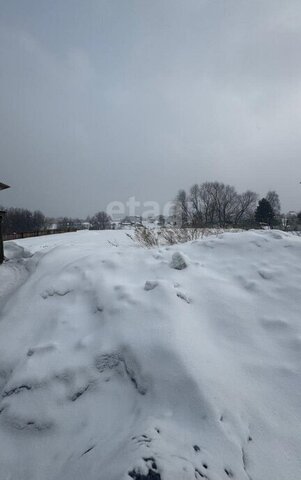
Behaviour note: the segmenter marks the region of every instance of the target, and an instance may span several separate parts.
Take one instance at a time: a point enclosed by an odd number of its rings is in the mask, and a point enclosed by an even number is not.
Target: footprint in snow
[[[282,332],[285,330],[289,330],[290,329],[290,325],[284,320],[275,318],[263,317],[261,321],[262,326],[267,330],[272,330]]]
[[[142,378],[139,369],[139,367],[136,361],[128,351],[126,355],[118,354],[120,353],[102,354],[98,355],[95,360],[95,366],[99,373],[102,373],[110,371],[114,371],[118,374],[122,376],[127,377],[130,381],[139,394],[144,395],[148,392],[147,391],[146,382]]]
[[[158,470],[157,464],[154,458],[155,457],[144,457],[143,459],[144,465],[143,472],[142,472],[140,468],[135,468],[132,470],[128,472],[128,476],[133,479],[136,480],[161,480],[161,476]],[[147,468],[147,473],[144,473],[146,470]]]
[[[149,446],[150,443],[151,445],[152,440],[148,435],[144,434],[137,436],[133,436],[132,439],[134,441],[138,444],[140,445]]]
[[[95,447],[95,445],[93,445],[91,446],[82,453],[81,456],[83,456],[87,454],[92,451]]]
[[[72,289],[63,289],[65,288],[60,289],[56,289],[50,288],[43,292],[41,295],[44,300],[50,297],[59,296],[59,297],[63,297],[67,295],[72,292]]]
[[[30,357],[37,354],[42,354],[51,352],[57,349],[57,345],[53,343],[50,343],[46,344],[38,345],[34,347],[32,347],[30,348],[27,353],[27,356]]]
[[[229,478],[233,478],[234,476],[234,475],[233,471],[229,468],[228,467],[224,469],[224,471]]]
[[[146,281],[144,286],[144,290],[146,291],[150,291],[154,289],[158,286],[158,282],[156,281]]]
[[[177,297],[178,297],[182,300],[189,304],[191,303],[191,299],[182,292],[180,291],[177,292]]]
[[[273,279],[274,275],[272,271],[265,269],[261,269],[257,271],[259,272],[258,273],[262,279],[263,278],[265,280],[269,280]]]

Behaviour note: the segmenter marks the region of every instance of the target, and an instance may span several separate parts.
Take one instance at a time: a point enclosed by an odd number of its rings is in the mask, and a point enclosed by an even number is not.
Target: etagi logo
[[[125,202],[117,201],[113,201],[108,204],[106,209],[106,213],[112,218],[120,218],[124,216],[136,217],[149,218],[149,217],[156,218],[160,215],[162,215],[166,218],[177,216],[176,213],[175,203],[171,201],[164,204],[162,209],[158,202],[154,201],[149,201],[141,202],[134,197],[136,196],[132,196]]]

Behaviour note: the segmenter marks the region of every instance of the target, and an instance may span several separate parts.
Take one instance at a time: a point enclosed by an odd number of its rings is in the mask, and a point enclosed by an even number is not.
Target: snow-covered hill
[[[6,243],[6,255],[11,259],[0,267],[0,480],[195,480],[297,480],[301,478],[301,237],[276,231],[229,233],[178,246],[144,249],[135,245],[123,232],[81,232]]]

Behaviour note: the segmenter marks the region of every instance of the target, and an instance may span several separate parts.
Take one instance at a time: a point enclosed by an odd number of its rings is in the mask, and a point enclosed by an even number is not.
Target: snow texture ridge
[[[298,480],[301,476],[301,369],[301,328],[300,317],[301,295],[301,237],[277,231],[253,231],[238,233],[226,233],[181,245],[181,253],[177,246],[145,249],[133,244],[123,231],[111,232],[80,232],[5,243],[7,260],[0,270],[0,480],[220,480]]]

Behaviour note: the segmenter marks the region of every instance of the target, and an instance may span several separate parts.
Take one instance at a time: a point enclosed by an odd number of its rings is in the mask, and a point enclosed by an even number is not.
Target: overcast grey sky
[[[278,191],[284,210],[301,210],[301,41],[301,0],[0,0],[0,148],[0,180],[11,185],[11,190],[1,192],[0,204],[38,209],[49,215],[86,216],[104,208],[112,200],[125,200],[134,194],[139,201],[156,200],[163,203],[173,198],[179,187],[187,188],[196,182],[216,180],[235,185],[238,190],[253,189],[263,196],[270,188]]]

